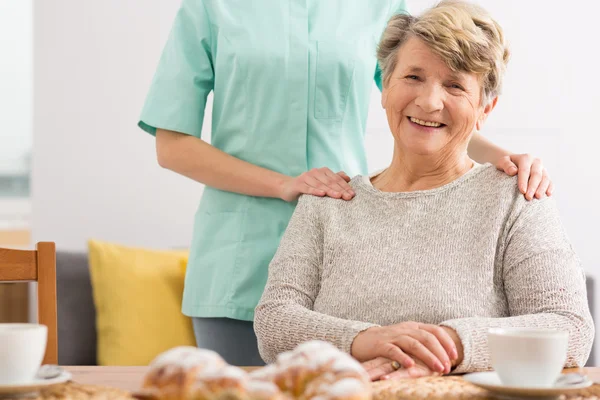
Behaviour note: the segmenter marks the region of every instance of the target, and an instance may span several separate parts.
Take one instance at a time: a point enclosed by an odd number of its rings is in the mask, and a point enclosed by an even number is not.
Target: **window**
[[[33,12],[31,0],[5,0],[0,2],[0,51],[2,55],[0,65],[0,231],[4,231],[4,238],[7,232],[29,230],[31,152],[32,148],[33,104]]]

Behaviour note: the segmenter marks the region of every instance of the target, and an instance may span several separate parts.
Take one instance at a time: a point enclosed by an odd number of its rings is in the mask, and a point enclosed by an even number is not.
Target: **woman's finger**
[[[535,159],[531,167],[527,191],[525,196],[527,200],[532,200],[536,191],[542,180],[543,176],[543,167],[541,162],[539,159]]]
[[[393,360],[397,361],[402,367],[407,368],[414,366],[415,362],[411,357],[404,352],[396,345],[388,342],[382,346],[380,356]]]
[[[404,351],[420,360],[428,367],[434,371],[444,373],[450,372],[451,366],[450,356],[435,335],[423,329],[419,329],[417,330],[412,330],[407,332],[408,336],[417,341],[421,346],[414,344],[412,344],[418,353],[413,353],[412,350],[402,348]]]
[[[303,194],[307,194],[319,197],[322,197],[326,195],[326,192],[322,190],[314,188],[304,183],[302,185],[301,191]]]
[[[318,179],[311,175],[307,175],[305,178],[305,183],[314,188],[325,192],[327,196],[334,198],[338,198],[338,199],[342,197],[342,192],[334,190],[330,187],[322,182]]]
[[[550,182],[549,186],[546,193],[548,195],[546,196],[551,196],[554,190],[554,186],[553,182]]]
[[[386,363],[390,363],[392,361],[384,357],[377,357],[377,358],[364,362],[360,363],[366,371],[367,370],[375,368]]]
[[[551,183],[549,178],[545,172],[544,173],[542,180],[539,185],[535,193],[535,197],[540,200],[547,192]]]
[[[426,367],[418,364],[408,369],[399,369],[389,374],[381,376],[380,380],[393,380],[397,379],[418,378],[428,376],[440,376],[441,374],[432,371]]]
[[[407,369],[402,368],[385,375],[384,375],[379,378],[381,380],[389,380],[406,379],[411,378],[410,373],[409,371],[413,368]]]
[[[423,362],[426,366],[434,371],[443,372],[445,368],[441,360],[426,346],[421,341],[423,337],[422,333],[426,333],[431,336],[428,332],[415,330],[417,331],[409,331],[405,334],[399,337],[394,343],[397,346],[405,353]],[[445,353],[438,341],[438,345],[444,354]],[[410,368],[409,366],[404,368]]]
[[[451,361],[455,361],[458,357],[458,353],[454,341],[450,336],[446,330],[440,326],[427,324],[421,324],[420,328],[434,335],[438,340],[444,349]],[[451,366],[447,369],[446,373],[449,373]]]
[[[340,171],[336,174],[342,177],[346,182],[350,182],[351,178],[343,171]]]
[[[529,179],[531,166],[533,161],[532,157],[526,154],[524,155],[514,155],[509,158],[517,165],[518,171],[518,187],[521,193],[525,194],[527,190],[527,184]]]
[[[350,178],[344,173],[342,172],[334,173],[330,169],[327,173],[327,175],[336,180],[337,183],[346,191],[352,195],[354,194],[354,190],[353,189],[349,184]]]
[[[502,157],[502,159],[496,164],[496,168],[504,172],[508,175],[510,176],[514,176],[518,171],[518,169],[515,163],[514,164],[510,158],[511,157],[505,156],[507,157]]]
[[[342,192],[344,200],[349,200],[355,195],[350,185],[339,175],[328,169],[323,169],[324,177],[318,177],[324,184],[323,179],[327,180],[329,186],[334,190]]]
[[[340,198],[341,197],[345,199],[345,200],[349,200],[351,197],[344,187],[339,183],[342,182],[347,185],[347,183],[339,176],[332,173],[330,175],[326,172],[321,173],[323,174],[315,175],[315,179],[318,179],[321,183],[325,185],[332,190],[336,192],[341,194]]]
[[[365,369],[369,375],[370,380],[373,381],[379,380],[384,375],[394,372],[398,368],[394,368],[393,363],[398,363],[386,358],[380,357],[370,362],[362,364]],[[371,363],[370,365],[367,363]]]

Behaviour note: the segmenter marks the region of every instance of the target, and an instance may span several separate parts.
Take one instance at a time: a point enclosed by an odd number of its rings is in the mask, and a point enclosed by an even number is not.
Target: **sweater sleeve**
[[[319,293],[323,256],[323,222],[320,212],[324,212],[322,202],[331,200],[310,196],[302,196],[291,219],[269,268],[268,279],[265,290],[255,312],[254,325],[261,357],[268,363],[273,362],[278,354],[292,349],[301,343],[311,340],[323,340],[331,343],[341,350],[349,353],[355,336],[362,331],[376,325],[357,321],[342,319],[313,311],[313,305]]]
[[[455,373],[479,371],[491,369],[491,362],[488,349],[487,334],[489,328],[498,327],[521,327],[550,328],[568,331],[569,335],[568,356],[565,367],[580,367],[584,365],[589,355],[594,337],[594,327],[587,302],[585,276],[579,261],[564,232],[554,201],[550,197],[524,205],[510,226],[505,230],[504,239],[496,258],[496,268],[500,268],[510,317],[500,318],[462,318],[446,321],[440,324],[454,329],[460,338],[464,348],[464,361],[456,368]]]

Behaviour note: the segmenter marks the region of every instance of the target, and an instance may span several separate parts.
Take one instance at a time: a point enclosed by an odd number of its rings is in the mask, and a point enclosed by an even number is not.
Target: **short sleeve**
[[[387,26],[387,23],[392,16],[399,14],[404,14],[408,13],[407,5],[405,0],[391,0],[391,5],[390,12],[385,22],[383,29]],[[376,63],[376,67],[374,75],[374,80],[377,87],[382,91],[382,73],[378,63]]]
[[[200,137],[207,97],[213,88],[214,80],[214,72],[212,58],[212,42],[211,25],[202,0],[184,0],[177,14],[168,39],[164,48],[142,111],[138,126],[154,136],[157,128],[175,131]]]

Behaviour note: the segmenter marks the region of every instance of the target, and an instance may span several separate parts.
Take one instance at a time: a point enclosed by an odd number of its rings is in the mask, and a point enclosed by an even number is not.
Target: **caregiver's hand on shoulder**
[[[381,356],[396,361],[403,367],[408,369],[415,365],[415,360],[419,360],[434,372],[449,373],[453,364],[459,356],[456,344],[446,329],[439,326],[414,322],[403,322],[395,325],[380,327],[372,327],[358,334],[351,345],[351,355],[361,362],[369,361]]]
[[[527,200],[532,200],[534,196],[539,199],[545,195],[550,196],[554,189],[553,183],[551,181],[546,170],[543,166],[541,159],[532,156],[528,154],[514,154],[502,157],[496,164],[497,169],[503,171],[508,175],[513,176],[518,173],[518,188],[525,196]]]
[[[308,194],[321,197],[326,196],[339,199],[349,200],[353,198],[355,194],[351,187],[348,183],[351,179],[342,171],[335,173],[328,168],[324,167],[322,168],[314,168],[302,174],[295,178],[291,177],[283,183],[281,198],[288,202],[296,200],[301,194]]]
[[[395,379],[417,378],[427,376],[440,376],[441,373],[433,371],[419,360],[416,360],[414,365],[409,368],[398,368],[399,364],[394,366],[395,361],[389,359],[384,357],[379,357],[361,364],[367,372],[371,381]]]

